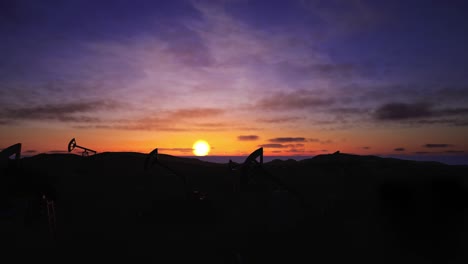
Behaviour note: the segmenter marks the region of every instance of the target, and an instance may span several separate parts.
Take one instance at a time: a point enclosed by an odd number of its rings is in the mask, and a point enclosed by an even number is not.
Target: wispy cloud
[[[286,144],[272,143],[268,143],[270,144],[266,144],[258,145],[259,147],[277,149],[288,149],[284,151],[291,152],[305,152],[304,146],[306,145],[301,143],[293,144]]]
[[[287,146],[280,144],[261,144],[263,145],[258,145],[259,147],[264,148],[287,148]]]
[[[465,153],[465,151],[459,150],[448,150],[444,152],[447,153],[454,154],[461,153]]]
[[[218,116],[222,114],[226,111],[225,109],[217,108],[202,108],[196,107],[194,108],[189,108],[179,109],[171,111],[168,112],[166,118],[171,119],[190,119],[207,117]]]
[[[292,148],[288,150],[288,152],[293,153],[304,153],[305,151],[305,149],[300,149]]]
[[[454,146],[450,144],[426,144],[424,145],[423,146],[423,147],[428,148],[446,148]]]
[[[240,135],[239,137],[238,135],[238,140],[241,141],[255,141],[259,139],[259,136],[255,135]]]
[[[468,107],[453,107],[451,108],[444,108],[437,111],[436,114],[442,116],[451,116],[464,115],[468,114]]]
[[[468,97],[468,88],[465,83],[464,85],[460,85],[447,87],[436,89],[435,90],[433,96],[433,97],[441,99],[442,101],[453,102],[457,102],[464,103]]]
[[[290,116],[288,117],[282,117],[266,118],[262,118],[257,120],[258,122],[267,123],[272,123],[274,124],[283,123],[295,122],[301,120],[305,119],[304,118],[299,116]]]
[[[49,104],[27,107],[20,107],[14,108],[10,107],[4,108],[0,110],[0,119],[6,122],[10,121],[33,120],[45,121],[46,120],[53,120],[65,122],[95,123],[101,121],[101,119],[93,116],[98,112],[112,111],[121,107],[121,104],[116,102],[110,101],[97,100],[95,101],[88,101],[64,103],[53,104]]]
[[[303,137],[278,137],[280,138],[275,138],[269,139],[270,142],[279,143],[299,142],[306,142],[306,139]]]
[[[258,145],[259,147],[268,148],[287,148],[288,146],[281,144],[261,144],[263,145]]]
[[[433,113],[431,109],[431,105],[427,103],[417,103],[413,104],[401,103],[390,103],[381,106],[375,111],[375,115],[376,119],[381,120],[401,120],[419,118],[432,117]]]
[[[395,148],[394,151],[402,152],[406,150],[406,149],[402,147],[397,147],[399,148]]]
[[[158,148],[158,150],[163,151],[171,151],[185,153],[192,153],[193,151],[193,149],[191,148]]]
[[[308,142],[310,142],[319,143],[323,145],[328,144],[332,144],[333,142],[333,141],[329,139],[325,140],[321,140],[317,138],[310,138],[305,140]]]
[[[415,154],[422,155],[429,154],[432,152],[418,151],[416,152],[412,152]]]
[[[329,98],[324,98],[324,96],[321,96],[315,92],[307,91],[296,91],[287,93],[283,92],[279,92],[273,95],[268,96],[258,102],[256,106],[258,109],[275,110],[298,110],[323,107],[332,105],[335,99]]]
[[[193,123],[194,126],[204,128],[222,128],[229,127],[229,124],[220,122],[206,122],[202,123]]]
[[[391,103],[385,104],[377,108],[373,114],[375,119],[381,121],[409,121],[415,124],[446,124],[458,126],[464,126],[467,120],[468,108],[464,107],[446,107],[440,106],[438,107],[434,104],[423,102],[417,103]]]
[[[367,2],[361,1],[328,1],[324,3],[320,1],[301,1],[305,8],[320,19],[324,26],[327,25],[332,25],[332,27],[327,29],[332,32],[324,32],[324,34],[349,34],[371,28],[376,27],[385,17],[381,10],[377,9]]]
[[[301,143],[297,143],[295,144],[289,144],[289,146],[293,147],[297,147],[295,148],[299,147],[303,147],[306,145]]]
[[[130,118],[109,120],[102,122],[98,125],[81,126],[77,126],[77,128],[119,129],[126,130],[154,130],[172,132],[199,131],[220,131],[228,129],[229,125],[219,122],[202,122],[205,120],[211,120],[222,115],[225,111],[224,109],[216,108],[202,108],[197,107],[193,108],[184,108],[146,113],[143,115],[140,114],[134,118]]]

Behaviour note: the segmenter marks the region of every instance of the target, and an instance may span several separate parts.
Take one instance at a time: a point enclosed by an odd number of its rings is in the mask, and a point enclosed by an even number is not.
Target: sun
[[[193,151],[194,155],[199,156],[205,156],[209,153],[210,149],[210,145],[205,141],[203,140],[199,140],[195,142],[193,146]]]

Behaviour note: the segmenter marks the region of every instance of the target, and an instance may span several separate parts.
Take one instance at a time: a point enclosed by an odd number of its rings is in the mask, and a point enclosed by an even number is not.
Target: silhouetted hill
[[[87,157],[70,154],[43,154],[21,159],[21,168],[2,175],[9,187],[3,189],[2,218],[1,223],[2,239],[8,252],[35,252],[30,255],[17,255],[23,258],[48,258],[48,252],[53,251],[57,261],[73,257],[83,261],[91,257],[104,261],[129,260],[133,262],[160,261],[162,257],[172,258],[174,262],[235,263],[239,257],[246,263],[285,263],[358,261],[362,263],[435,263],[462,263],[468,260],[464,250],[468,245],[468,233],[466,223],[468,215],[467,166],[450,166],[435,162],[421,162],[339,153],[318,156],[305,160],[273,160],[252,171],[253,178],[248,189],[235,192],[241,171],[230,171],[228,164],[213,163],[159,154],[159,163],[144,171],[145,154],[128,152],[122,153],[107,152]],[[49,234],[46,213],[40,206],[42,193],[56,201],[57,237],[53,240]]]
[[[415,161],[399,159],[391,158],[384,158],[370,155],[366,156],[349,154],[341,153],[336,153],[332,154],[326,154],[318,155],[310,159],[306,159],[299,162],[310,163],[353,163],[357,164],[394,165],[407,165],[411,164],[428,165],[445,165],[439,162],[429,161]]]

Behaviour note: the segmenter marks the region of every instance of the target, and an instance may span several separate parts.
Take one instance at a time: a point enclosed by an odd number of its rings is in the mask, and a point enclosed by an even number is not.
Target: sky
[[[269,156],[311,156],[338,151],[362,155],[405,156],[417,159],[455,161],[468,164],[468,49],[468,1],[309,1],[305,0],[271,1],[228,0],[220,1],[123,1],[69,0],[65,1],[5,0],[0,4],[0,149],[19,142],[23,144],[23,153],[64,152],[71,138],[76,138],[77,144],[99,151],[125,151],[148,152],[157,147],[161,153],[183,156],[192,154],[192,144],[202,138],[212,146],[210,155],[225,156],[245,155],[262,146]]]

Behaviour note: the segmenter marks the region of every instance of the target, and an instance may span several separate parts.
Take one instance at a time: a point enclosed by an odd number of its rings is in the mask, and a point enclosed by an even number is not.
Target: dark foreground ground
[[[157,165],[147,171],[143,169],[145,155],[137,153],[105,153],[85,158],[74,155],[40,155],[22,159],[20,169],[5,169],[1,177],[0,262],[7,263],[28,261],[67,262],[108,262],[115,261],[153,263],[441,263],[468,263],[468,233],[468,192],[467,185],[468,167],[339,154],[325,155],[302,161],[274,161],[264,164],[267,174],[257,170],[254,183],[241,191],[234,191],[233,185],[240,175],[240,171],[230,171],[227,164],[218,164],[161,155],[161,162],[189,180],[186,189],[177,175]],[[55,201],[56,217],[55,233],[50,232],[42,194]],[[273,185],[268,179],[268,173],[280,179],[288,186],[289,191]],[[202,193],[203,200],[185,193],[195,191]]]

